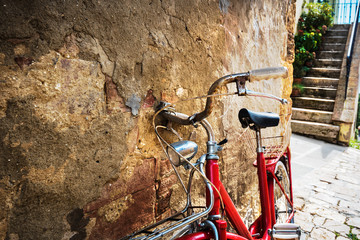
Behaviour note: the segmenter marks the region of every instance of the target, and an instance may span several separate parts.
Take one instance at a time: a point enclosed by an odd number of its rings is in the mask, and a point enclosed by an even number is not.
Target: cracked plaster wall
[[[115,239],[163,217],[178,209],[184,201],[173,173],[158,144],[151,125],[154,105],[160,100],[173,101],[204,94],[212,82],[223,75],[257,68],[282,65],[290,68],[293,57],[293,35],[295,3],[291,1],[154,1],[97,1],[93,0],[75,1],[18,1],[2,0],[0,7],[0,134],[0,239]],[[236,112],[243,106],[259,111],[277,111],[286,116],[291,109],[266,100],[230,97],[219,99],[216,110],[209,120],[213,123],[219,140],[227,136],[230,140],[222,154],[225,160],[221,162],[222,178],[240,211],[245,214],[249,203],[252,210],[251,216],[258,214],[258,198],[251,195],[257,188],[253,163],[239,150],[241,131]],[[249,89],[265,91],[289,99],[292,82],[290,78],[250,84]],[[179,110],[188,114],[198,111],[205,105],[201,100],[179,104]],[[287,118],[282,117],[282,128],[275,134],[284,134]],[[200,192],[202,187],[195,187],[199,203],[203,202]],[[185,135],[193,130],[178,128]],[[201,130],[195,139],[204,139]]]

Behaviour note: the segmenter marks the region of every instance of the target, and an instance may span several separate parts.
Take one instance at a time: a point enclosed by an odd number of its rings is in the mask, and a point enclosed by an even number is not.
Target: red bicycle
[[[279,115],[272,113],[254,112],[244,108],[239,111],[238,117],[242,127],[254,131],[256,138],[256,160],[253,165],[257,168],[261,208],[261,215],[247,228],[220,179],[219,168],[219,157],[216,153],[222,150],[221,145],[227,143],[226,139],[218,143],[215,140],[213,129],[205,118],[209,116],[213,110],[215,97],[222,94],[214,94],[221,86],[235,82],[237,89],[236,94],[240,96],[253,96],[271,98],[279,101],[285,105],[287,101],[272,95],[251,91],[245,87],[246,81],[255,81],[272,78],[287,77],[287,68],[282,67],[278,68],[268,68],[224,76],[213,83],[208,92],[206,106],[204,110],[191,116],[176,112],[168,103],[161,103],[159,110],[154,117],[154,126],[158,137],[180,180],[182,186],[187,195],[187,202],[184,209],[165,219],[122,239],[155,239],[159,238],[184,240],[227,239],[237,240],[256,239],[268,240],[273,239],[300,239],[301,230],[299,226],[294,223],[294,212],[291,173],[291,155],[288,146],[270,155],[263,154],[268,150],[262,146],[261,129],[278,126],[279,120]],[[207,146],[207,152],[197,159],[196,163],[189,162],[196,154],[198,147],[194,141],[182,140],[171,144],[167,143],[159,133],[159,128],[165,128],[174,132],[178,135],[169,123],[197,126],[199,124],[205,129],[208,137]],[[203,177],[206,187],[206,207],[193,206],[191,195],[191,185],[195,171]],[[190,170],[188,183],[186,187],[176,168],[182,166]],[[155,119],[159,115],[166,119],[167,124],[163,125],[156,124]],[[229,231],[230,225],[233,230]]]

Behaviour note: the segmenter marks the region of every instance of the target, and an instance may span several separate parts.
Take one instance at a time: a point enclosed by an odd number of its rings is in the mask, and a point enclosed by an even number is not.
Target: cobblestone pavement
[[[335,145],[297,135],[293,135],[291,139],[292,161],[294,199],[296,211],[295,218],[295,222],[301,226],[303,233],[301,239],[306,240],[335,239],[339,240],[350,239],[360,239],[360,151],[355,149]]]

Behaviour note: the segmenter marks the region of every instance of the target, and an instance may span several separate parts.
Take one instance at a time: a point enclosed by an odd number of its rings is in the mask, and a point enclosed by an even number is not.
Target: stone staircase
[[[310,70],[305,78],[303,76],[302,83],[304,86],[304,93],[299,97],[293,97],[292,119],[291,124],[293,133],[312,136],[316,138],[332,142],[336,142],[340,127],[332,123],[332,117],[335,103],[336,93],[340,77],[341,67],[346,45],[349,28],[349,25],[334,25],[327,33],[320,49],[317,53],[314,65]]]

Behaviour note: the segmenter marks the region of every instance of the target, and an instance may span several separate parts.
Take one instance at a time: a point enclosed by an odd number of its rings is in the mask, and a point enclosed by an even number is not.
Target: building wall
[[[268,66],[287,66],[292,74],[295,3],[291,1],[196,1],[116,0],[102,1],[89,0],[79,1],[18,1],[4,0],[0,7],[0,93],[0,239],[115,239],[157,220],[180,208],[184,200],[175,176],[158,143],[151,124],[155,105],[161,100],[172,102],[205,94],[212,82],[224,75]],[[258,198],[253,196],[257,188],[252,160],[246,158],[239,148],[241,130],[236,111],[245,106],[257,111],[276,111],[282,114],[281,128],[273,133],[285,135],[290,106],[280,107],[278,103],[257,98],[221,97],[209,121],[214,125],[218,139],[227,137],[231,140],[222,154],[221,169],[222,178],[242,214],[252,208],[251,216],[258,214]],[[248,88],[275,94],[289,99],[292,77],[249,84]],[[191,101],[176,105],[178,110],[190,114],[201,110],[204,101]],[[202,186],[195,184],[194,190],[199,202],[203,202]],[[175,128],[186,137],[195,129]],[[196,140],[202,140],[204,133],[199,130]],[[226,90],[233,91],[233,85]]]
[[[359,84],[359,67],[360,63],[359,59],[360,51],[359,47],[360,40],[360,36],[357,34],[354,40],[354,45],[348,81],[346,85],[347,65],[347,50],[345,53],[342,62],[340,77],[332,119],[336,124],[340,126],[338,141],[340,144],[349,145],[351,139],[354,139],[355,129],[357,128],[356,123],[358,108]],[[350,26],[347,43],[346,44],[346,50],[349,48],[351,32],[352,32],[352,26]],[[360,26],[358,26],[357,33],[359,32]]]
[[[296,1],[296,13],[295,20],[296,24],[295,29],[295,34],[297,31],[297,27],[298,19],[300,18],[302,11],[303,13],[303,8],[304,2],[306,5],[307,1],[305,0],[300,0]]]

